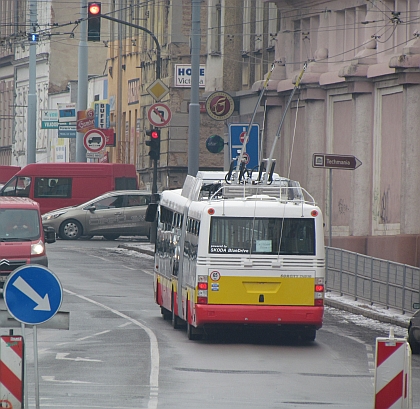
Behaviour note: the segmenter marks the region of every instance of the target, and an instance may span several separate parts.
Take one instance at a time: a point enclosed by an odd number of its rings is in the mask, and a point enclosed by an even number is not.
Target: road
[[[309,344],[299,344],[266,331],[254,332],[250,330],[226,332],[217,337],[199,341],[189,341],[184,330],[174,330],[170,322],[163,319],[153,299],[152,258],[141,254],[119,249],[118,245],[131,241],[122,239],[112,242],[96,239],[88,241],[59,241],[48,246],[51,270],[59,277],[65,292],[61,310],[70,312],[70,330],[38,329],[39,379],[40,408],[164,409],[183,408],[220,409],[334,408],[369,409],[373,407],[374,385],[374,350],[376,337],[388,335],[390,325],[363,318],[331,308],[326,309],[324,327],[318,332],[316,342]],[[35,386],[32,329],[26,329],[29,408],[35,408]],[[412,358],[414,387],[420,385],[420,356]],[[420,408],[420,390],[413,391],[413,408]],[[395,336],[405,336],[405,330],[395,327]],[[2,335],[6,335],[8,330],[2,329]]]

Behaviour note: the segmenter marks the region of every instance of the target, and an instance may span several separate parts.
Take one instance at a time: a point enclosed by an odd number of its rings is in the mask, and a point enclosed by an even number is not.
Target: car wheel
[[[408,343],[409,343],[411,348],[412,354],[420,354],[420,343],[415,340],[413,335],[412,331],[409,330],[408,339]]]
[[[59,235],[61,239],[68,240],[76,240],[81,236],[82,232],[82,227],[80,223],[76,220],[72,219],[71,219],[64,221],[60,226],[59,231]]]
[[[117,234],[109,234],[102,236],[107,240],[115,240],[121,236]]]

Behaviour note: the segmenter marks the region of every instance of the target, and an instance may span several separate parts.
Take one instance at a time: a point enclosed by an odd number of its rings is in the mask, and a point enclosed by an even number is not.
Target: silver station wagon
[[[75,206],[58,209],[42,215],[42,221],[44,226],[50,226],[54,228],[61,239],[71,240],[75,240],[82,236],[89,238],[95,236],[102,236],[108,240],[114,240],[121,236],[145,236],[150,237],[150,231],[151,223],[145,221],[145,216],[148,205],[151,199],[151,192],[135,190],[128,190],[124,191],[114,191],[106,193],[96,198],[82,204]]]

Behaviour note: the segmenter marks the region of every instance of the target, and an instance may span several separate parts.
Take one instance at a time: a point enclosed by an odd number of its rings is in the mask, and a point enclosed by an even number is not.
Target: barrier
[[[14,336],[0,336],[0,398],[0,408],[13,408],[17,409],[22,407],[23,389],[23,367],[22,363],[23,357],[23,336]]]
[[[406,339],[394,338],[393,328],[391,329],[389,338],[376,338],[375,377],[374,386],[375,384],[375,396],[374,409],[412,409],[411,382],[411,350]]]

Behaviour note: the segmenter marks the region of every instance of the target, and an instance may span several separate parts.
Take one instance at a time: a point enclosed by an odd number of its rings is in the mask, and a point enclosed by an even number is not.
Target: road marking
[[[80,381],[72,380],[57,380],[56,381],[55,376],[42,376],[42,378],[44,381],[62,383],[81,384],[91,384],[91,382]]]
[[[102,360],[93,359],[87,358],[83,358],[79,357],[75,358],[67,358],[68,355],[70,355],[70,353],[57,353],[56,355],[56,359],[63,360],[69,360],[79,362],[81,361],[86,362],[102,362]]]
[[[129,321],[144,330],[148,336],[150,341],[151,366],[149,380],[149,399],[147,409],[157,409],[158,403],[158,393],[159,385],[158,381],[159,377],[159,350],[156,336],[152,330],[143,324],[136,320],[121,312],[89,298],[65,289],[63,290],[69,294],[96,305],[117,315]]]
[[[81,341],[92,338],[97,336],[102,335],[106,333],[111,332],[111,330],[107,330],[94,334],[81,338],[80,338],[75,341]]]

